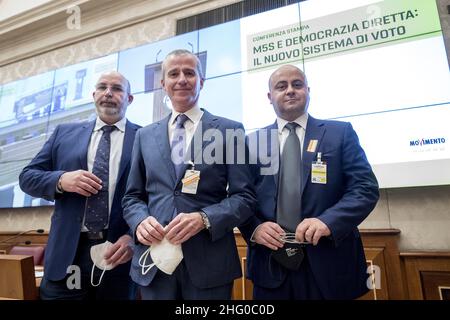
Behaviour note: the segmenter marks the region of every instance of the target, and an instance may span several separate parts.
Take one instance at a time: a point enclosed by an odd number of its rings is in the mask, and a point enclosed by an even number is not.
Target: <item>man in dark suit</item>
[[[255,187],[258,199],[256,214],[239,229],[248,243],[248,277],[254,282],[254,299],[351,299],[359,297],[367,291],[367,280],[365,256],[357,227],[374,208],[379,197],[378,184],[356,135],[350,123],[315,119],[307,113],[309,101],[309,89],[306,77],[302,71],[293,65],[283,65],[270,76],[268,97],[277,115],[275,123],[249,136],[249,147],[255,171]],[[273,161],[261,161],[262,155]]]
[[[140,130],[136,136],[126,194],[123,200],[125,218],[134,234],[137,244],[132,262],[131,276],[140,286],[142,299],[230,299],[233,280],[241,276],[241,269],[234,237],[233,229],[253,214],[255,199],[249,168],[242,160],[240,165],[235,161],[240,148],[245,159],[245,136],[241,123],[215,116],[198,107],[197,102],[204,82],[200,62],[197,56],[186,50],[176,50],[168,54],[162,65],[162,85],[173,105],[173,111],[169,116]],[[163,239],[175,246],[181,245],[183,258],[172,274],[167,274],[156,268],[143,275],[139,259],[148,247],[161,243]],[[239,136],[232,140],[224,138],[235,133]]]
[[[133,245],[128,226],[122,216],[121,200],[125,190],[133,141],[139,126],[127,121],[125,114],[127,107],[132,101],[129,82],[118,72],[113,71],[104,74],[99,78],[93,94],[97,115],[96,121],[81,123],[72,123],[59,125],[34,159],[23,169],[19,179],[22,190],[33,196],[55,201],[55,210],[51,220],[51,227],[45,254],[44,276],[40,286],[40,296],[44,299],[125,299],[134,298],[134,284],[128,276]],[[116,268],[106,272],[99,287],[90,286],[92,262],[89,248],[109,240],[113,245],[104,253],[107,264]],[[95,278],[99,277],[98,271]]]

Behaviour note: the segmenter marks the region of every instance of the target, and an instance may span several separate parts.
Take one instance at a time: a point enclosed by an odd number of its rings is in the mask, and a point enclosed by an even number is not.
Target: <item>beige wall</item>
[[[26,13],[0,22],[0,83],[6,83],[18,79],[122,50],[173,36],[175,32],[176,19],[202,12],[231,3],[239,0],[173,0],[169,1],[151,0],[137,0],[119,1],[101,0],[81,1],[81,30],[71,30],[67,28],[67,20],[69,16],[66,12],[67,6],[75,1],[53,0],[32,14]],[[401,230],[400,250],[427,250],[450,251],[450,186],[391,189],[381,190],[381,198],[373,213],[362,223],[361,228],[397,228]],[[49,229],[52,208],[0,209],[0,231],[19,231],[37,228]],[[438,0],[442,24],[445,29],[447,49],[450,53],[450,18],[446,10],[447,0]]]
[[[53,0],[29,0],[25,1],[9,0],[0,0],[0,21],[11,17],[32,9],[43,4]]]

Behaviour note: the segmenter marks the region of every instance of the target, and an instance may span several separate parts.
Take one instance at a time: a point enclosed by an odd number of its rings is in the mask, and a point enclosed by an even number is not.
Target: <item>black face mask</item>
[[[285,242],[283,248],[278,248],[278,250],[271,252],[271,258],[278,262],[282,266],[289,270],[293,270],[294,271],[299,270],[301,264],[304,258],[304,254],[303,249],[304,245],[297,243],[291,243]]]

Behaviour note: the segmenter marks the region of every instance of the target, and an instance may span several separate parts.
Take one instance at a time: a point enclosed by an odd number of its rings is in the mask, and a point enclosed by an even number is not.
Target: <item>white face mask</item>
[[[179,264],[183,259],[183,255],[181,245],[174,245],[169,242],[165,237],[160,243],[154,244],[147,249],[141,256],[139,260],[139,264],[142,268],[142,275],[147,274],[151,268],[155,266],[162,271],[167,274],[171,275],[175,270]],[[145,263],[149,254],[150,254],[153,261],[153,263],[147,266]]]
[[[113,265],[107,264],[105,259],[104,258],[106,251],[113,245],[111,242],[107,241],[106,242],[93,246],[90,249],[90,255],[93,262],[92,270],[91,271],[91,285],[95,287],[100,285],[101,281],[106,270],[110,270],[114,268]],[[96,284],[93,283],[93,279],[94,269],[96,267],[102,270],[103,270],[98,283]]]

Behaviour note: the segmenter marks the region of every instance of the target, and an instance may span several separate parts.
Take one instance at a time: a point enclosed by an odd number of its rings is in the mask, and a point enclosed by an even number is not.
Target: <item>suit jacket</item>
[[[149,216],[153,216],[162,226],[166,226],[172,219],[175,214],[182,212],[188,213],[201,210],[208,215],[211,225],[210,231],[204,229],[182,244],[184,261],[193,284],[200,288],[210,288],[230,283],[242,274],[236,246],[233,229],[254,213],[255,198],[249,166],[245,164],[228,164],[223,160],[239,147],[245,147],[245,138],[240,143],[236,142],[226,143],[226,129],[243,129],[241,124],[228,119],[217,117],[205,111],[194,135],[189,154],[195,163],[195,170],[200,170],[200,180],[196,194],[181,193],[181,176],[177,179],[172,161],[168,133],[169,116],[140,130],[136,136],[126,194],[123,200],[124,216],[134,234],[138,225]],[[148,247],[137,242],[131,268],[131,278],[139,284],[145,286],[151,282],[158,270],[155,266],[147,275],[143,276],[138,262],[141,255]],[[218,160],[211,164],[202,159],[202,155],[214,149]],[[210,133],[217,134],[216,138],[202,142],[203,135],[208,129]],[[185,169],[190,167],[185,164]]]
[[[88,148],[95,121],[91,122],[63,124],[58,126],[44,145],[42,149],[29,164],[22,171],[19,178],[20,186],[23,191],[35,197],[40,197],[51,201],[55,200],[55,209],[51,219],[51,226],[45,254],[45,274],[51,280],[62,280],[66,275],[67,267],[72,264],[76,253],[87,198],[76,193],[66,192],[62,194],[56,193],[56,186],[60,176],[65,172],[82,169],[87,171],[87,156]],[[110,214],[107,240],[114,242],[121,236],[127,233],[129,229],[122,215],[121,199],[124,193],[129,170],[130,157],[134,138],[139,126],[127,121],[126,123],[123,147],[116,188]],[[129,269],[129,264],[122,264],[115,269],[122,268],[125,275]]]
[[[365,256],[357,227],[374,208],[379,197],[378,183],[360,145],[357,136],[350,123],[320,120],[309,116],[305,135],[302,158],[301,214],[300,218],[318,218],[326,224],[331,232],[331,237],[322,237],[317,246],[307,245],[305,251],[314,277],[324,297],[328,299],[349,299],[358,297],[367,291],[366,282],[367,278]],[[248,243],[248,276],[256,285],[271,288],[277,288],[286,277],[286,271],[269,257],[271,250],[264,246],[249,242],[249,240],[257,226],[266,221],[276,222],[276,211],[278,180],[278,174],[260,175],[260,169],[265,167],[260,161],[260,153],[251,157],[259,161],[253,166],[258,204],[255,216],[239,229]],[[260,140],[264,135],[268,140],[269,152],[275,161],[279,161],[279,146],[277,134],[270,136],[270,129],[277,130],[277,122],[248,138]],[[311,183],[311,170],[312,162],[317,160],[318,151],[322,153],[322,159],[327,165],[327,184]],[[317,140],[317,148],[312,152],[308,151],[308,146],[311,140]]]

